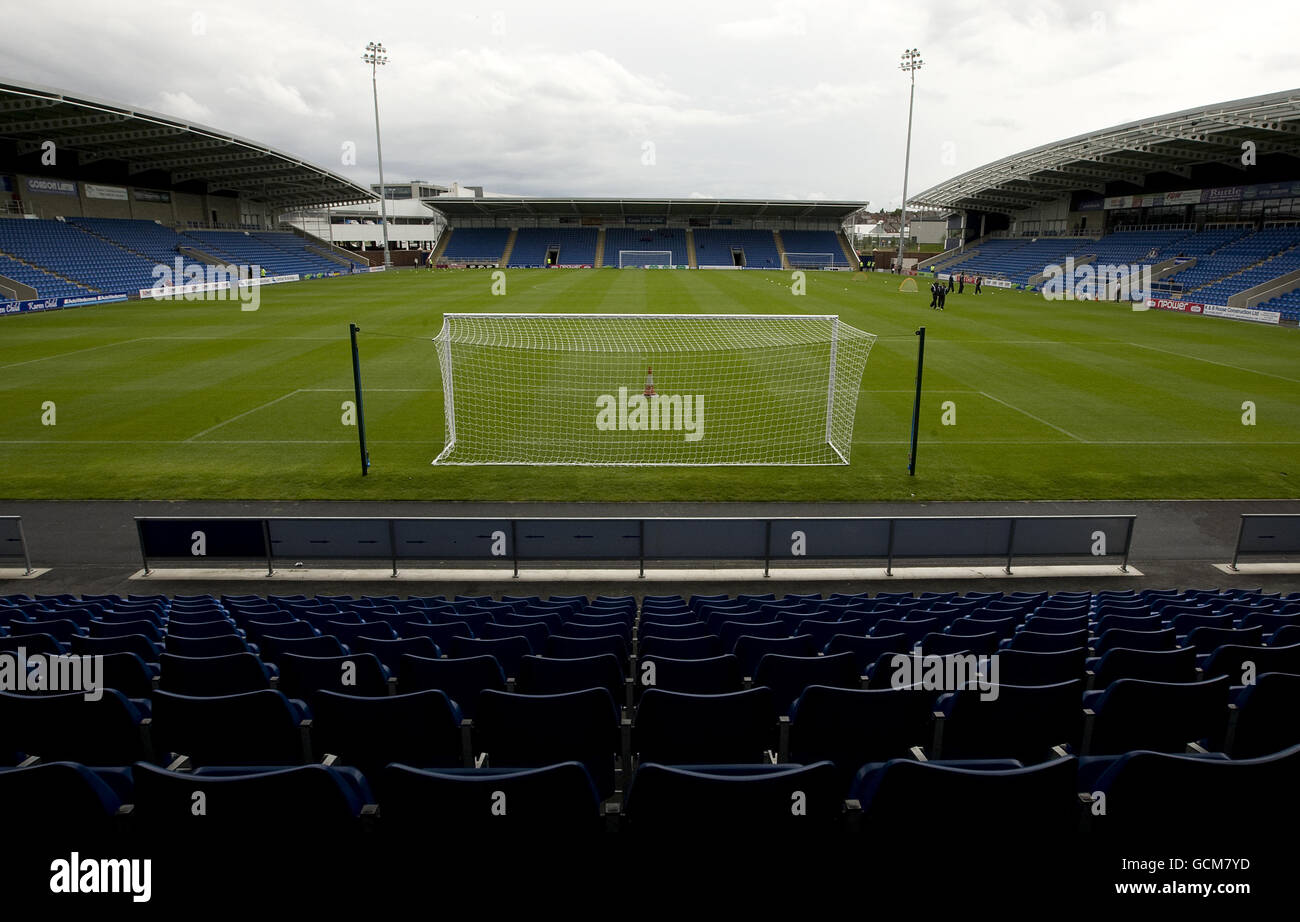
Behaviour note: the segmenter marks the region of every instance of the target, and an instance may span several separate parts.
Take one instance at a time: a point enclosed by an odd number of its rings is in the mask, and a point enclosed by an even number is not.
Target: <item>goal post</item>
[[[861,380],[876,337],[829,315],[545,314],[446,314],[436,342],[442,379],[446,441],[434,464],[492,465],[820,465],[849,463]]]
[[[673,252],[669,250],[618,250],[618,268],[674,268]]]
[[[834,254],[830,253],[802,253],[786,252],[784,256],[784,269],[822,269],[836,266]]]

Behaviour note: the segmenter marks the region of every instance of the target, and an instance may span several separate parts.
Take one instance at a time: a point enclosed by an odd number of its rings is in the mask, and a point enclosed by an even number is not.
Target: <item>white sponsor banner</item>
[[[129,200],[128,191],[125,187],[107,186],[84,183],[85,197],[90,198],[120,201],[125,201]]]
[[[1179,204],[1196,204],[1200,203],[1203,189],[1195,189],[1193,190],[1184,190],[1164,193],[1164,204],[1168,205]]]
[[[981,283],[981,287],[1004,288],[1010,289],[1014,287],[1014,283],[1008,280],[1002,279],[990,279],[984,278]]]
[[[232,282],[225,280],[211,282],[195,283],[178,286],[163,286],[140,290],[139,297],[144,298],[162,299],[181,295],[229,290]],[[299,281],[299,274],[270,276],[238,280],[238,287],[259,287],[270,284]]]
[[[1280,322],[1281,316],[1279,312],[1273,311],[1215,305],[1204,305],[1202,313],[1207,316],[1221,317],[1230,319],[1275,324]]]
[[[370,266],[368,269],[369,272],[380,272],[384,271],[386,267],[382,265],[376,266]]]

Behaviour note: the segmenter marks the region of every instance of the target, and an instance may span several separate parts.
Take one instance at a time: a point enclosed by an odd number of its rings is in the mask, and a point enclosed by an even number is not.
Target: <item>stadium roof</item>
[[[1015,154],[957,176],[909,198],[909,205],[1006,212],[1023,210],[1081,189],[1105,195],[1105,183],[1119,181],[1142,186],[1150,173],[1169,173],[1190,179],[1193,166],[1216,164],[1240,167],[1244,141],[1254,141],[1258,155],[1279,154],[1300,157],[1300,89],[1210,105],[1140,120],[1071,138]]]
[[[15,142],[20,156],[41,150],[42,143],[52,139],[59,148],[76,151],[80,165],[109,160],[126,162],[130,174],[159,171],[169,174],[174,185],[193,180],[205,183],[210,192],[227,191],[284,208],[377,201],[377,196],[360,185],[293,156],[231,134],[140,109],[42,87],[0,81],[0,137]]]
[[[841,221],[866,205],[862,202],[848,202],[687,198],[519,198],[456,197],[439,196],[425,199],[425,203],[450,219],[477,217],[501,218],[513,216],[544,218],[571,216],[606,216],[710,217],[717,216],[760,218],[798,218]]]

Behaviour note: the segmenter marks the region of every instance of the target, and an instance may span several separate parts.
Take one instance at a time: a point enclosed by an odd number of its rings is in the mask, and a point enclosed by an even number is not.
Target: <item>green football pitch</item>
[[[928,311],[928,293],[899,293],[897,278],[878,274],[809,272],[806,295],[793,294],[790,273],[625,270],[508,270],[505,295],[493,295],[489,270],[378,274],[267,287],[257,311],[241,311],[237,301],[133,302],[0,319],[0,498],[143,498],[667,501],[1246,498],[1294,498],[1300,476],[1300,341],[1296,330],[1129,308],[1113,303],[1050,303],[1028,293],[990,290],[949,296],[946,312]],[[850,465],[805,467],[563,467],[430,465],[444,445],[443,403],[435,345],[444,312],[829,313],[878,336],[863,376]],[[347,322],[358,322],[372,473],[361,478],[355,428],[344,425],[343,402],[353,398]],[[906,471],[917,347],[915,329],[928,327],[917,474]],[[546,380],[523,369],[513,385],[522,404],[545,400]]]

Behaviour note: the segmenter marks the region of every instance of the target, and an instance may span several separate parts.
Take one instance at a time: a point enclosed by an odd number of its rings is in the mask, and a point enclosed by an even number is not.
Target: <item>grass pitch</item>
[[[1049,303],[1032,294],[992,290],[949,296],[946,312],[929,311],[927,293],[901,294],[895,277],[865,273],[807,273],[807,295],[792,294],[790,273],[624,270],[511,270],[505,296],[493,296],[489,271],[398,272],[268,287],[256,312],[240,312],[238,302],[135,302],[0,319],[0,498],[587,500],[649,501],[1236,498],[1295,498],[1300,470],[1300,367],[1298,331],[1090,302]],[[832,313],[879,337],[866,368],[849,466],[740,468],[474,467],[430,465],[443,446],[442,396],[434,344],[443,311]],[[343,401],[353,398],[347,322],[360,324],[366,420],[373,468],[361,478],[355,428],[343,425]],[[915,328],[928,327],[917,476],[906,472],[916,353]],[[521,374],[520,389],[546,386]]]

